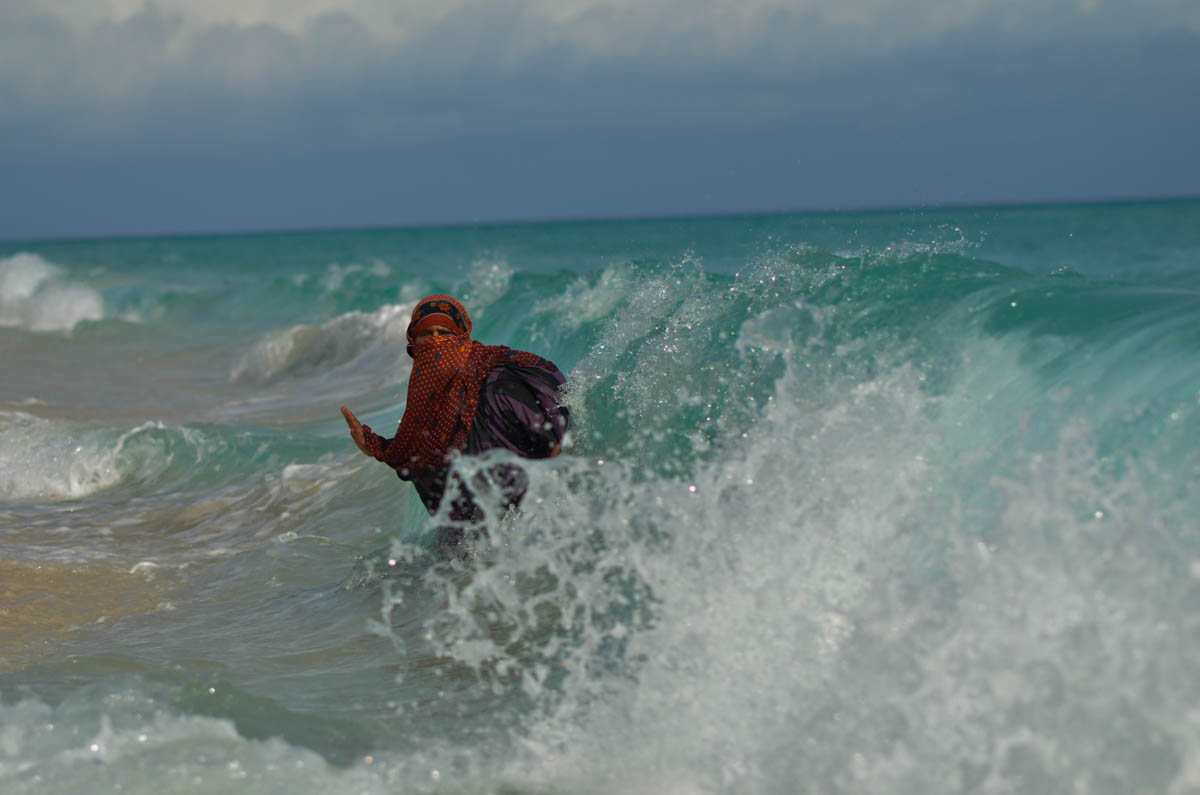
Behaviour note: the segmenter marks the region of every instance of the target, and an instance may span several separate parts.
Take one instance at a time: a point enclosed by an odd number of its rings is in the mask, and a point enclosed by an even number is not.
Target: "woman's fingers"
[[[363,431],[363,427],[354,414],[347,407],[343,406],[341,412],[349,428],[351,437],[360,451],[368,455],[370,454],[365,443],[365,439]]]

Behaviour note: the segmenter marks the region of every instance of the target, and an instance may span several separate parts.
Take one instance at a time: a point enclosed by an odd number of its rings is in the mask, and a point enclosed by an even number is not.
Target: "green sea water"
[[[1173,201],[128,239],[0,242],[0,792],[692,793],[1189,792],[1200,790],[1200,444],[1200,201]],[[471,311],[477,340],[539,352],[568,373],[572,431],[565,456],[525,464],[531,487],[519,513],[491,523],[491,539],[466,566],[437,558],[429,519],[410,486],[354,449],[337,409],[343,404],[387,432],[402,415],[409,367],[404,331],[414,301],[434,291],[458,295]],[[461,459],[466,475],[489,463]]]

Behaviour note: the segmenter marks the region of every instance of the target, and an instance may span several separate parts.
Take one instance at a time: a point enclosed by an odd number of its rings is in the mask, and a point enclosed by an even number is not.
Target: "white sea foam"
[[[136,428],[121,432],[114,429],[83,429],[16,411],[0,411],[0,499],[76,499],[109,489],[128,477],[147,478],[164,469],[171,463],[171,452],[159,433],[165,429],[161,423],[148,422]]]
[[[102,319],[104,315],[104,304],[101,295],[90,287],[66,280],[66,271],[33,253],[19,253],[0,261],[0,326],[11,326],[30,331],[70,331],[81,321]]]
[[[861,385],[840,404],[816,415],[797,416],[786,385],[742,452],[678,481],[654,479],[642,483],[608,463],[599,480],[613,497],[589,507],[614,552],[579,573],[539,559],[570,589],[558,594],[591,643],[563,650],[567,697],[557,703],[543,691],[549,668],[529,678],[529,691],[554,706],[550,717],[533,732],[536,751],[512,769],[517,781],[569,789],[589,787],[606,792],[789,792],[799,774],[804,727],[807,704],[821,701],[843,662],[880,561],[890,559],[928,467],[912,452],[923,428],[914,377],[902,372],[894,378]],[[636,575],[654,603],[653,618],[625,638],[624,623],[606,623],[604,613],[618,609],[614,591],[604,583],[620,570]],[[628,643],[623,666],[630,679],[594,679],[604,660],[593,650]],[[661,527],[672,539],[662,544],[637,529]],[[908,430],[877,438],[869,429],[876,424]],[[595,519],[581,513],[567,521],[584,526]],[[872,473],[886,461],[889,477],[876,480]],[[794,452],[812,448],[803,461]]]
[[[37,795],[48,792],[86,792],[161,793],[164,780],[170,778],[172,792],[352,792],[373,795],[395,791],[365,764],[344,772],[331,767],[317,753],[274,738],[262,741],[242,738],[231,719],[173,715],[167,706],[136,686],[113,687],[106,699],[103,692],[94,693],[95,705],[87,703],[85,690],[54,708],[31,697],[0,708],[0,788],[8,795]]]
[[[544,782],[604,783],[607,791],[652,792],[665,777],[668,791],[892,793],[896,792],[1123,791],[1185,792],[1195,786],[1200,740],[1190,706],[1169,696],[1194,686],[1196,588],[1187,589],[1170,556],[1185,518],[1157,502],[1135,471],[1116,479],[1104,473],[1085,423],[1069,423],[1007,478],[965,484],[958,469],[978,460],[961,428],[932,423],[916,378],[899,373],[863,384],[826,408],[804,407],[781,390],[746,452],[701,472],[691,508],[659,487],[642,509],[667,514],[681,541],[669,557],[644,557],[640,563],[660,604],[653,629],[633,637],[630,653],[646,660],[633,684],[579,715],[584,696],[569,703],[570,719],[548,723],[543,742],[552,749],[574,722],[588,727],[552,754]],[[1018,379],[1022,370],[993,358],[989,364]]]

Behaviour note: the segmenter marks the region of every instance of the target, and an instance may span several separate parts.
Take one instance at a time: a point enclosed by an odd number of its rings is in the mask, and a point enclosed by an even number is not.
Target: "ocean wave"
[[[1197,382],[1183,355],[1194,343],[1192,296],[1029,274],[955,253],[909,249],[849,258],[811,250],[763,263],[730,281],[685,266],[625,267],[579,277],[569,292],[600,311],[590,354],[572,370],[574,434],[585,441],[563,458],[527,466],[530,482],[519,521],[489,527],[493,543],[469,578],[425,576],[440,597],[438,614],[413,624],[408,592],[385,590],[383,620],[371,625],[404,655],[449,657],[487,689],[525,704],[511,762],[488,776],[531,790],[791,792],[799,779],[824,792],[983,791],[1082,789],[1181,791],[1196,780],[1188,762],[1199,749],[1188,705],[1162,696],[1193,686],[1200,559],[1188,473],[1196,473]],[[548,294],[534,308],[572,332],[564,299]],[[618,302],[602,285],[627,271]],[[469,482],[487,462],[461,462]],[[415,545],[398,543],[391,556],[407,560]]]
[[[86,320],[99,320],[105,318],[104,302],[100,294],[90,287],[66,280],[66,271],[35,254],[22,252],[0,260],[0,326],[16,327],[29,331],[70,331],[79,323]]]
[[[390,790],[366,769],[344,772],[330,765],[315,752],[276,738],[249,739],[239,733],[237,721],[228,718],[174,713],[171,695],[165,686],[128,677],[111,684],[91,687],[77,692],[62,705],[52,706],[30,697],[0,708],[5,731],[0,737],[0,783],[6,793],[111,791],[146,792],[161,791],[161,778],[185,778],[188,783],[180,791],[206,791],[215,781],[217,790],[253,792],[280,791],[281,786],[292,792],[347,791],[382,793]],[[225,699],[225,685],[203,688],[210,701]],[[129,771],[137,771],[135,784]]]
[[[17,411],[0,411],[0,498],[8,500],[63,500],[78,499],[133,483],[153,483],[174,467],[188,467],[208,455],[211,445],[199,432],[189,428],[170,428],[159,422],[147,422],[132,429],[79,427]]]
[[[371,350],[405,340],[411,306],[387,305],[373,312],[354,311],[340,315],[322,324],[302,324],[271,333],[261,339],[239,358],[230,371],[229,380],[237,382],[268,382],[281,377],[302,375],[318,370],[327,371],[352,361]]]
[[[493,690],[533,704],[514,741],[517,751],[497,776],[520,789],[591,789],[602,792],[789,792],[802,777],[822,792],[1007,791],[1037,780],[1039,791],[1065,788],[1170,791],[1193,779],[1186,769],[1198,746],[1188,706],[1160,694],[1186,691],[1193,681],[1200,550],[1189,528],[1194,506],[1156,466],[1161,448],[1145,443],[1119,467],[1100,451],[1106,432],[1089,421],[1087,405],[1048,395],[1023,331],[1003,338],[957,327],[959,354],[937,390],[930,389],[924,363],[902,360],[817,381],[809,367],[823,351],[810,345],[828,322],[794,297],[781,307],[759,306],[742,321],[737,350],[747,367],[766,354],[781,363],[756,422],[720,429],[715,454],[666,476],[647,471],[642,444],[532,466],[521,521],[492,527],[495,548],[469,580],[429,577],[446,607],[422,625],[373,626],[407,653],[428,644]],[[619,359],[614,365],[647,378],[623,403],[632,414],[643,393],[663,395],[662,369]],[[673,311],[643,349],[679,343]],[[410,615],[406,594],[385,592],[384,616]],[[1181,440],[1193,436],[1175,426],[1165,432]],[[463,462],[468,478],[484,464]],[[1194,452],[1180,469],[1194,472]],[[738,384],[732,398],[751,396]]]
[[[369,267],[358,264],[343,266],[337,263],[330,264],[320,283],[326,293],[334,293],[344,290],[347,286],[349,280],[355,288],[362,288],[362,282],[371,277],[380,278],[385,278],[391,275],[391,268],[384,262],[376,260]],[[298,285],[304,284],[308,276],[304,274],[297,274],[293,281]]]

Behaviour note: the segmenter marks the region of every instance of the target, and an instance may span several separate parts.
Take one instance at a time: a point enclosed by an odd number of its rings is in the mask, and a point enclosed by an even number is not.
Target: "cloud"
[[[955,49],[964,38],[980,47],[980,56],[1025,47],[1118,41],[1170,31],[1200,30],[1199,14],[1168,0],[1083,5],[1059,0],[934,0],[918,5],[898,0],[790,3],[671,0],[656,2],[410,2],[399,6],[371,0],[343,4],[325,0],[188,3],[176,0],[145,6],[121,0],[99,5],[112,16],[98,16],[94,6],[61,0],[23,3],[0,27],[0,122],[32,122],[67,140],[102,142],[167,125],[184,134],[218,129],[236,138],[275,117],[277,128],[320,113],[360,138],[441,134],[469,122],[463,107],[486,108],[488,96],[504,95],[507,108],[496,108],[494,123],[519,122],[522,115],[550,124],[562,115],[551,106],[575,96],[598,105],[597,123],[603,125],[619,100],[649,94],[689,115],[689,95],[723,87],[748,93],[734,113],[768,114],[779,106],[773,88],[930,50]]]
[[[1,234],[20,234],[65,211],[105,228],[214,228],[771,208],[973,199],[1005,195],[1196,191],[1200,177],[1190,138],[1200,119],[1191,88],[1200,74],[1200,10],[1171,0],[870,0],[772,2],[715,0],[478,2],[270,0],[156,3],[12,0],[0,9],[0,181],[15,187],[0,197]]]
[[[181,20],[180,36],[189,36],[214,26],[252,27],[263,24],[302,37],[323,16],[340,13],[355,19],[381,41],[392,43],[416,41],[453,16],[461,21],[489,17],[489,9],[499,8],[503,15],[524,19],[535,29],[559,36],[588,51],[616,53],[639,47],[662,31],[707,29],[718,48],[739,47],[762,21],[782,12],[799,17],[816,36],[800,44],[827,42],[831,48],[844,49],[855,40],[861,42],[852,55],[864,48],[889,50],[926,44],[954,31],[986,24],[1019,37],[1078,35],[1082,29],[1139,34],[1200,27],[1200,9],[1177,0],[864,0],[526,0],[512,0],[499,4],[474,0],[210,0],[202,4],[188,0],[8,0],[28,10],[54,15],[82,35],[102,23],[119,23],[150,10]]]

